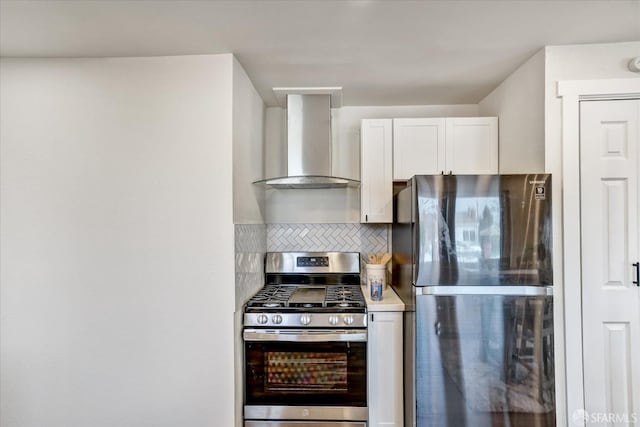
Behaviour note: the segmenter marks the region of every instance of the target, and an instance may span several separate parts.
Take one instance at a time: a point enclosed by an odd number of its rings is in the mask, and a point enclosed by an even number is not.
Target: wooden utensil
[[[391,254],[389,253],[384,253],[381,258],[379,263],[383,265],[387,264],[391,259]]]

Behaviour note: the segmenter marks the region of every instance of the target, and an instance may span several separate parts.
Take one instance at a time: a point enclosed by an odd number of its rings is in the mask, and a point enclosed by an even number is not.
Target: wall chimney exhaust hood
[[[283,189],[309,189],[359,187],[359,181],[332,176],[332,153],[331,108],[339,106],[339,96],[342,88],[274,88],[275,96],[286,97],[287,117],[287,176],[266,179],[254,182],[268,188]]]

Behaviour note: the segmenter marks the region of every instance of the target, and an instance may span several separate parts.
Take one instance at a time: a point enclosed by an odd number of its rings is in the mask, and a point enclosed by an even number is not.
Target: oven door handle
[[[273,330],[245,329],[243,333],[243,337],[245,341],[270,341],[293,342],[367,342],[367,330]]]

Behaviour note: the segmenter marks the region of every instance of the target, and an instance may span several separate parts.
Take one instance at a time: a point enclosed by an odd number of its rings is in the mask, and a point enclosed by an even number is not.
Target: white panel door
[[[394,119],[393,124],[393,180],[407,180],[416,174],[438,174],[443,171],[445,162],[445,118],[418,118],[416,119]]]
[[[363,119],[361,125],[361,223],[392,223],[393,206],[392,173],[392,119]]]
[[[464,174],[498,174],[498,129],[496,117],[470,117],[468,118],[447,118],[446,123],[446,152],[445,173]]]
[[[585,402],[588,426],[640,426],[640,335],[640,287],[633,283],[637,278],[637,267],[632,266],[640,259],[639,242],[639,202],[640,130],[640,100],[620,100],[616,101],[582,101],[580,110],[581,211],[583,339]]]

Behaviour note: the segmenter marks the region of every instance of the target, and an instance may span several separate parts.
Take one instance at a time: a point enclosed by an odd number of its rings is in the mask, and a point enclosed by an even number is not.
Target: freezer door
[[[427,295],[416,296],[415,351],[415,426],[470,427],[508,426],[519,427],[555,427],[555,410],[552,297],[547,295],[531,296],[507,295]]]
[[[416,286],[443,285],[525,285],[548,286],[553,284],[551,260],[551,176],[546,174],[516,175],[457,175],[417,176],[412,178],[411,185],[414,198],[412,208],[413,255],[411,260],[415,265],[413,282]],[[397,245],[394,238],[394,252]]]

